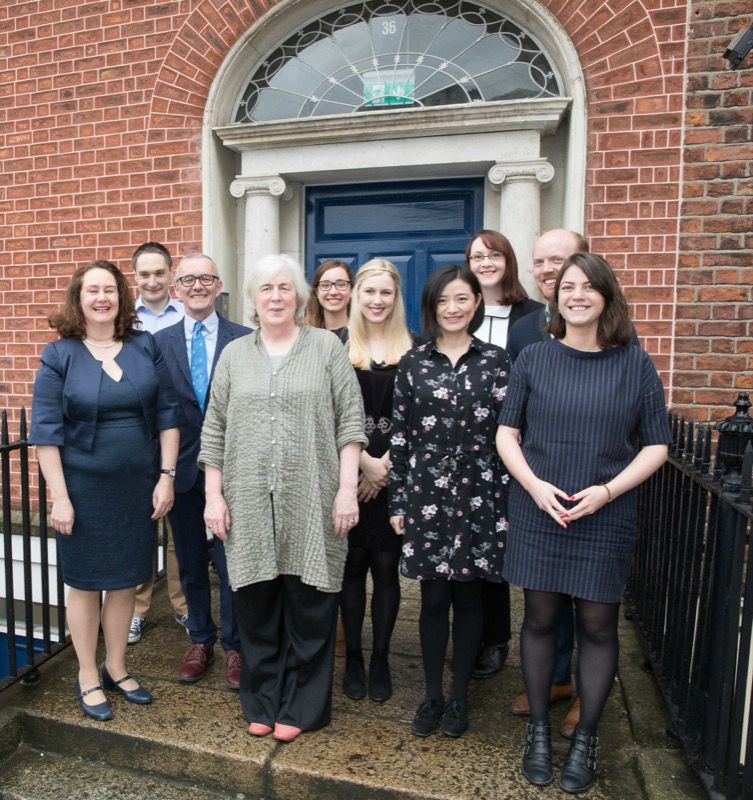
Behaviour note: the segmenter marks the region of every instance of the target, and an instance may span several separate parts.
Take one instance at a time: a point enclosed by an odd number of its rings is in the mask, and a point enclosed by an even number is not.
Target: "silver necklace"
[[[90,346],[99,349],[108,349],[114,347],[117,343],[117,341],[113,341],[109,343],[103,344],[97,343],[87,338],[83,341]]]

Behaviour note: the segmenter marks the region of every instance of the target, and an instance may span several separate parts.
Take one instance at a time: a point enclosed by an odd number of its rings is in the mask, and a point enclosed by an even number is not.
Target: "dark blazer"
[[[42,363],[36,375],[32,403],[32,415],[29,442],[36,445],[71,446],[86,451],[93,449],[95,439],[99,392],[102,376],[101,363],[94,358],[80,339],[67,336],[45,346],[41,358]],[[145,420],[152,436],[156,438],[160,430],[178,427],[183,419],[169,372],[151,333],[137,331],[131,339],[125,341],[115,360],[139,396]]]
[[[514,361],[522,349],[530,344],[549,339],[550,335],[547,329],[547,323],[544,305],[537,312],[529,314],[518,321],[516,325],[510,329],[506,349],[510,358]],[[632,344],[641,345],[634,327],[632,333]]]
[[[184,322],[181,321],[156,333],[155,338],[161,349],[177,392],[179,402],[185,417],[185,422],[180,429],[180,448],[176,469],[175,492],[188,492],[194,485],[199,473],[197,460],[200,448],[201,433],[206,409],[200,407],[195,395],[192,382],[186,346]],[[215,353],[209,377],[209,387],[221,352],[228,343],[240,337],[251,333],[251,329],[219,317],[219,323]],[[210,396],[207,390],[207,401]]]
[[[520,319],[536,311],[544,309],[544,304],[529,298],[528,298],[520,302],[512,305],[509,318],[509,329]],[[509,336],[509,330],[508,331],[508,338]]]

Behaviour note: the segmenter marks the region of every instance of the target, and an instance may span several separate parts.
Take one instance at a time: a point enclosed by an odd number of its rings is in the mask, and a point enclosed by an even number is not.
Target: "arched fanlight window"
[[[348,113],[378,109],[439,106],[464,103],[560,96],[562,91],[553,66],[532,36],[497,12],[463,0],[443,0],[424,2],[417,0],[376,1],[345,6],[303,26],[270,52],[248,82],[236,111],[235,123],[250,123]]]

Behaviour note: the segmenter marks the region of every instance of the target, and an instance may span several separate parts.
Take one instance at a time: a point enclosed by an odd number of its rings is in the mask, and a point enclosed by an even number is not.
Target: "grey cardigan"
[[[215,369],[208,408],[202,432],[199,464],[215,466],[223,471],[223,490],[232,520],[226,548],[230,585],[235,589],[285,574],[299,576],[303,582],[326,592],[340,591],[347,548],[347,537],[335,537],[331,511],[339,483],[339,449],[352,441],[367,445],[362,398],[355,372],[341,343],[333,333],[302,324],[298,338],[280,366],[273,367],[258,330],[227,344]]]

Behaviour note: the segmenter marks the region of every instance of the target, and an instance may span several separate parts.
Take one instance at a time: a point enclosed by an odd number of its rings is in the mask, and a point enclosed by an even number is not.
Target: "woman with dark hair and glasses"
[[[511,523],[504,577],[524,588],[525,614],[520,638],[523,674],[531,712],[522,769],[530,783],[543,786],[552,782],[549,699],[559,621],[573,597],[579,633],[578,685],[581,701],[580,720],[558,782],[569,793],[586,792],[596,776],[597,726],[616,673],[618,654],[618,611],[636,538],[636,488],[665,462],[670,437],[661,382],[648,354],[635,344],[626,302],[613,271],[603,257],[577,252],[565,262],[556,280],[549,329],[554,338],[529,345],[517,356],[499,422],[497,448],[513,479],[509,500]]]
[[[83,712],[97,721],[111,719],[113,710],[102,689],[117,691],[130,703],[148,704],[153,696],[126,672],[125,656],[136,587],[151,577],[154,546],[154,520],[163,518],[174,502],[173,485],[182,417],[168,370],[151,334],[136,330],[137,318],[131,291],[122,273],[109,261],[95,261],[76,270],[68,287],[63,308],[49,319],[61,338],[45,346],[34,385],[30,442],[37,445],[37,459],[51,493],[50,525],[58,532],[57,544],[64,582],[70,587],[65,612],[78,662],[76,696]],[[105,637],[105,660],[98,671],[96,655],[100,623]]]
[[[483,319],[484,308],[479,281],[465,266],[449,265],[432,273],[424,286],[421,309],[422,328],[432,340],[409,351],[399,362],[395,385],[392,422],[390,488],[390,522],[395,532],[402,537],[401,574],[421,581],[420,639],[427,693],[413,720],[412,733],[426,737],[440,728],[447,736],[461,736],[468,727],[467,689],[481,636],[482,579],[500,582],[504,555],[506,522],[503,483],[507,480],[494,446],[495,422],[503,396],[510,366],[506,351],[472,336]],[[453,610],[453,681],[447,704],[443,694],[443,670],[450,629],[449,614]]]
[[[479,281],[484,301],[484,318],[475,335],[484,341],[506,348],[510,329],[517,320],[542,308],[543,304],[529,298],[519,280],[517,259],[509,241],[500,231],[485,229],[474,234],[468,242],[465,253],[466,264]],[[511,635],[510,590],[508,581],[490,582],[483,585],[483,614],[484,622],[481,645],[472,674],[476,678],[488,678],[500,671],[507,657]]]
[[[306,323],[314,327],[337,331],[347,328],[353,279],[353,274],[349,266],[343,261],[332,259],[323,262],[318,266],[314,274],[306,311]]]

